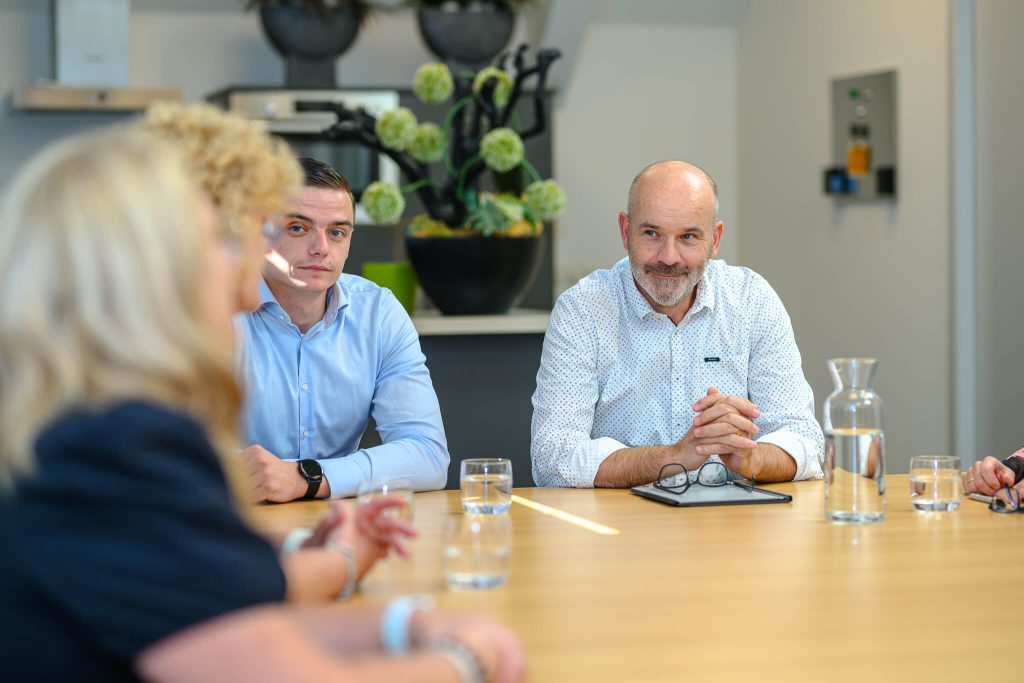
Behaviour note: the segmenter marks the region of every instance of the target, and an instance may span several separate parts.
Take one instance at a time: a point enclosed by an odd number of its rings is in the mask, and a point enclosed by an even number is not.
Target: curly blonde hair
[[[227,113],[209,105],[193,104],[156,103],[149,108],[142,122],[143,128],[169,140],[181,150],[190,166],[195,178],[219,208],[231,231],[238,233],[250,226],[255,227],[255,218],[272,216],[284,211],[290,198],[302,189],[303,173],[294,155],[283,141],[267,133],[263,124]]]

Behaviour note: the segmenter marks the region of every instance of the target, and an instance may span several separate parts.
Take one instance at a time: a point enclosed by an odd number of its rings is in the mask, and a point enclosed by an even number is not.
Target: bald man
[[[593,272],[559,297],[549,321],[535,393],[531,451],[534,479],[539,486],[594,487],[630,487],[673,475],[706,484],[741,478],[763,483],[820,477],[824,438],[813,412],[813,394],[803,374],[791,322],[779,297],[763,278],[752,271],[715,260],[725,227],[719,217],[718,189],[711,176],[699,167],[678,160],[652,164],[638,173],[629,190],[627,208],[617,217],[621,239],[628,256],[609,269]]]

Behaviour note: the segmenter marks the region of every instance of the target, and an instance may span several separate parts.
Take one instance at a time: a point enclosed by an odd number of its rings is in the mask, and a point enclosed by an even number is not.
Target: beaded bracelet
[[[1014,485],[1018,484],[1024,477],[1024,458],[1016,453],[1002,461],[1004,465],[1010,468],[1014,472],[1015,476]]]
[[[456,671],[462,683],[486,683],[483,667],[474,652],[468,647],[456,639],[446,638],[435,643],[432,651],[446,659]]]
[[[355,590],[357,581],[357,563],[352,549],[348,546],[342,543],[335,541],[328,541],[323,546],[324,549],[333,550],[341,554],[345,560],[346,566],[346,570],[345,585],[336,597],[337,600],[342,601],[348,599]]]
[[[286,557],[295,553],[301,549],[303,543],[313,535],[313,530],[308,528],[299,527],[291,530],[285,537],[281,545],[280,552],[281,557]]]
[[[433,599],[425,595],[410,595],[397,598],[388,603],[382,615],[381,628],[381,645],[385,652],[392,654],[404,654],[410,651],[411,647],[409,635],[410,624],[413,614],[417,611],[427,611],[432,609],[434,605]]]

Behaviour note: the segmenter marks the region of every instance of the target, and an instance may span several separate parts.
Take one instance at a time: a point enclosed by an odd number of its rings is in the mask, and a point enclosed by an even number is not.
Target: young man
[[[732,473],[762,482],[820,477],[823,434],[813,415],[813,394],[804,376],[790,321],[778,296],[758,274],[714,260],[723,232],[715,183],[704,170],[679,160],[656,163],[639,172],[631,186],[626,211],[619,214],[620,235],[628,256],[609,270],[596,271],[560,296],[550,318],[533,402],[532,455],[534,479],[541,486],[624,487],[653,482],[663,470],[679,472],[679,464],[693,475],[707,460],[721,461]]]
[[[354,197],[347,183],[335,169],[313,159],[300,159],[306,176],[304,189],[283,221],[274,249],[289,263],[288,275],[270,266],[264,268],[260,308],[237,319],[241,370],[247,393],[243,437],[251,445],[247,450],[262,499],[281,502],[304,498],[335,498],[355,495],[360,481],[408,477],[416,490],[442,489],[446,481],[449,456],[438,404],[413,323],[391,292],[357,276],[342,274],[353,236]],[[358,443],[372,414],[384,445],[359,450]]]

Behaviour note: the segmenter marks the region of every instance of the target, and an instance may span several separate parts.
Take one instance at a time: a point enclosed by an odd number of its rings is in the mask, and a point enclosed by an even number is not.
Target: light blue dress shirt
[[[788,452],[797,463],[796,479],[820,478],[824,437],[814,417],[813,393],[803,374],[800,355],[789,318],[779,297],[763,278],[749,269],[730,266],[719,260],[709,260],[692,306],[677,327],[668,316],[654,311],[636,287],[627,258],[608,270],[595,271],[560,296],[549,320],[534,397],[531,453],[534,479],[539,486],[592,487],[599,467],[608,456],[622,448],[674,444],[688,432],[695,414],[691,407],[712,385],[723,393],[748,398],[760,408],[756,441],[773,444]]]
[[[261,282],[262,303],[256,311],[236,316],[240,373],[246,393],[242,436],[247,445],[257,443],[284,460],[318,459],[335,498],[355,495],[362,480],[378,482],[397,477],[409,477],[416,491],[443,489],[450,459],[438,404],[413,323],[391,292],[363,278],[344,273],[328,292],[325,316],[302,335],[265,283]],[[384,445],[366,449],[357,448],[371,414]]]

